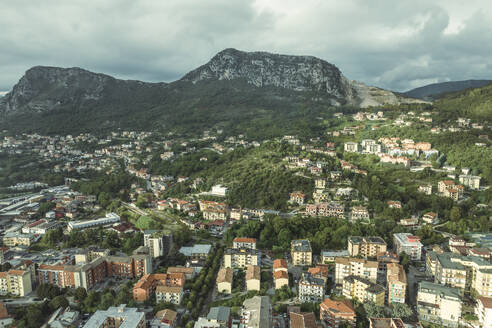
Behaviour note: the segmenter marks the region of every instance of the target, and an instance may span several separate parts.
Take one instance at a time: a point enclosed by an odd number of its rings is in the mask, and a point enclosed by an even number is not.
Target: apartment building
[[[54,265],[42,264],[38,267],[38,280],[40,284],[52,284],[62,288],[68,287],[73,288],[83,287],[87,290],[94,287],[109,277],[138,278],[152,272],[152,264],[150,255],[146,254],[138,254],[138,248],[135,253],[129,257],[125,256],[115,256],[99,257],[88,263],[82,263],[73,265],[59,264]]]
[[[386,277],[387,300],[388,304],[397,303],[405,303],[407,282],[406,275],[405,271],[402,265],[395,263],[388,263],[387,266],[387,279]]]
[[[233,248],[235,249],[239,249],[243,248],[248,249],[256,249],[256,245],[257,241],[256,238],[250,238],[236,237],[233,241]]]
[[[183,295],[183,287],[164,286],[160,285],[156,287],[155,293],[156,297],[156,301],[157,303],[162,302],[166,302],[178,305],[181,303]]]
[[[303,313],[293,312],[291,311],[289,314],[290,323],[290,327],[293,328],[318,328],[318,326],[316,322],[316,318],[313,312],[307,312]]]
[[[345,217],[345,210],[344,205],[334,202],[321,202],[323,203],[311,204],[306,204],[306,214],[312,216],[334,217],[343,218]]]
[[[99,310],[94,313],[89,320],[85,323],[84,328],[142,328],[146,327],[146,323],[145,316],[144,312],[138,312],[138,308],[127,308],[125,304],[123,304],[116,307],[111,307],[106,310]]]
[[[345,297],[358,300],[361,302],[372,302],[379,306],[384,306],[385,298],[385,289],[384,287],[369,280],[365,278],[358,276],[352,275],[344,278],[342,286],[342,293]]]
[[[255,290],[258,291],[260,290],[260,282],[261,276],[260,267],[255,265],[249,265],[247,268],[245,276],[246,286],[247,291]]]
[[[356,321],[356,314],[354,308],[352,304],[349,300],[341,300],[337,301],[326,298],[320,305],[320,320],[324,327],[332,328],[347,327],[347,326],[355,327]]]
[[[359,152],[359,144],[356,142],[345,142],[344,145],[344,151],[347,152]]]
[[[394,249],[397,254],[405,253],[414,261],[420,261],[422,252],[422,245],[418,236],[415,236],[409,233],[395,233],[393,238],[394,244]]]
[[[144,233],[144,246],[148,247],[151,257],[155,258],[167,255],[171,247],[172,243],[172,231],[152,230],[145,230]]]
[[[370,261],[363,259],[355,258],[349,257],[351,258],[337,258],[335,262],[335,283],[338,285],[342,285],[345,277],[352,276],[356,276],[360,277],[365,278],[374,283],[376,283],[377,279],[378,269],[378,262],[374,261]]]
[[[492,328],[492,298],[488,297],[478,297],[476,306],[475,307],[475,314],[477,315],[479,324],[480,323],[481,328]]]
[[[31,275],[30,271],[26,270],[20,270],[12,269],[5,272],[0,272],[0,295],[4,295],[9,294],[22,297],[28,294],[32,291],[32,286]]]
[[[469,175],[459,175],[459,182],[465,186],[469,187],[470,189],[479,190],[480,188],[480,183],[481,177],[477,176]]]
[[[320,302],[324,299],[325,291],[325,281],[322,279],[313,277],[310,273],[302,273],[301,278],[298,284],[298,297],[301,302]]]
[[[303,205],[305,201],[306,197],[307,196],[303,193],[299,191],[297,191],[289,194],[290,197],[289,201],[292,203],[300,205]]]
[[[444,285],[457,288],[461,290],[473,290],[480,295],[486,297],[492,296],[492,263],[478,256],[473,256],[469,255],[465,256],[448,252],[440,254],[433,252],[428,252],[426,258],[426,263],[427,271],[435,276],[435,282]]]
[[[427,322],[447,327],[458,327],[462,309],[462,301],[459,289],[445,286],[435,283],[434,283],[424,281],[419,283],[417,298],[417,312],[420,321]]]
[[[240,322],[242,328],[272,328],[272,309],[269,296],[255,296],[245,300],[242,305]]]
[[[312,249],[309,240],[305,239],[301,240],[295,240],[291,241],[291,252],[292,264],[296,266],[310,266],[312,263]]]
[[[227,267],[219,270],[217,277],[217,287],[219,292],[222,293],[226,294],[230,294],[232,293],[233,273],[233,269],[231,268],[227,268]]]
[[[348,239],[348,249],[349,255],[354,257],[359,256],[366,258],[375,258],[379,253],[386,252],[387,248],[386,242],[380,237],[375,236],[371,237],[350,236]]]
[[[245,248],[238,249],[232,248],[234,249],[226,249],[224,256],[224,267],[229,268],[245,268],[250,265],[260,266],[261,255],[259,251],[255,249]]]
[[[138,302],[143,302],[147,300],[155,293],[157,286],[183,287],[186,281],[184,273],[168,273],[164,274],[148,274],[143,276],[134,286],[132,292],[134,300]]]

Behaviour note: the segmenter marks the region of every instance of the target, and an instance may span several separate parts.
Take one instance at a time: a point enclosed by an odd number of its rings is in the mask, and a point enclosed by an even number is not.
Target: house
[[[132,291],[133,295],[133,299],[137,302],[143,302],[147,300],[155,293],[158,286],[183,287],[185,283],[185,277],[184,273],[169,273],[165,274],[148,274],[143,276],[134,286]]]
[[[292,264],[296,266],[310,266],[312,263],[312,251],[311,246],[309,240],[305,239],[303,240],[295,240],[291,241],[291,252]]]
[[[387,298],[388,304],[397,303],[405,303],[406,291],[407,282],[406,275],[405,271],[402,265],[395,263],[388,263],[387,266],[387,275],[386,282],[387,280],[386,288],[388,293]]]
[[[165,309],[157,312],[152,320],[150,320],[150,327],[153,328],[172,328],[176,327],[176,322],[177,312],[174,311],[169,309]]]
[[[423,193],[427,195],[431,195],[432,193],[432,185],[420,185],[418,188],[418,192],[419,192]]]
[[[475,313],[477,316],[481,327],[486,328],[492,328],[492,298],[488,297],[478,297],[476,306],[475,307]]]
[[[458,327],[461,316],[462,308],[462,301],[459,289],[445,286],[438,284],[425,281],[419,282],[417,298],[417,312],[420,321],[427,322],[445,327]]]
[[[423,326],[419,323],[405,323],[399,318],[369,318],[369,328],[423,328]]]
[[[173,274],[182,273],[185,277],[185,279],[190,280],[195,276],[195,272],[194,268],[186,267],[168,267],[167,272],[167,274]]]
[[[231,307],[219,306],[217,307],[211,307],[207,316],[207,319],[209,323],[215,324],[219,324],[219,328],[230,328],[231,326]],[[210,326],[205,326],[208,327]]]
[[[318,328],[318,326],[316,322],[316,318],[313,312],[303,313],[291,312],[289,313],[290,323],[290,328]]]
[[[337,301],[326,298],[320,305],[320,319],[323,325],[323,326],[333,328],[346,327],[347,325],[351,327],[355,327],[356,321],[356,314],[354,308],[352,304],[349,300],[341,300]]]
[[[196,245],[190,247],[188,246],[184,246],[180,248],[179,252],[187,257],[191,258],[193,260],[201,260],[206,259],[211,250],[212,246],[207,244],[194,244]]]
[[[322,279],[313,277],[310,273],[302,273],[301,278],[298,284],[298,295],[299,301],[304,303],[307,302],[319,302],[324,299],[325,289],[325,281]]]
[[[282,259],[276,259],[273,263],[273,276],[275,284],[275,289],[281,289],[285,284],[288,288],[289,284],[288,267],[286,260]]]
[[[393,242],[394,240],[394,249],[397,254],[405,253],[409,256],[411,260],[416,261],[420,261],[422,252],[422,245],[418,236],[415,236],[409,233],[397,233],[393,235],[394,237]]]
[[[348,251],[349,255],[354,257],[359,256],[366,258],[372,258],[376,257],[380,252],[386,252],[387,248],[387,244],[381,237],[375,236],[370,237],[350,236],[348,239]]]
[[[217,277],[217,283],[218,291],[221,293],[227,294],[231,294],[232,290],[233,274],[233,269],[231,268],[223,268],[219,270]]]
[[[462,174],[464,175],[459,175],[459,182],[464,185],[470,188],[470,189],[479,190],[480,188],[480,183],[481,177],[477,176],[469,175]]]
[[[423,222],[430,224],[434,224],[438,223],[438,217],[437,213],[432,212],[428,212],[424,214],[422,218]]]
[[[260,267],[256,265],[248,265],[247,268],[245,276],[246,283],[246,287],[247,291],[255,290],[258,291],[260,290],[260,272]]]
[[[400,201],[387,201],[387,204],[389,208],[393,208],[400,209],[402,208],[402,205]]]
[[[326,179],[322,178],[319,178],[315,179],[315,188],[318,189],[325,189],[326,185]]]
[[[321,262],[325,264],[333,262],[335,262],[336,258],[341,257],[349,257],[349,255],[350,255],[348,250],[325,250],[321,251]]]
[[[295,191],[297,192],[290,193],[290,202],[295,204],[302,205],[304,204],[306,197],[307,196],[303,193],[299,191]]]

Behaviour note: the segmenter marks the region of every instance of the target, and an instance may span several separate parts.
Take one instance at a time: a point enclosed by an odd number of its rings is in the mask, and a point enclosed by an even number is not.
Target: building
[[[475,307],[475,314],[477,315],[479,324],[480,323],[481,328],[492,328],[492,298],[486,297],[478,297],[476,306]]]
[[[184,287],[186,280],[184,273],[168,273],[164,274],[148,274],[142,277],[134,286],[132,292],[134,300],[138,302],[142,302],[147,300],[155,293],[157,286]]]
[[[371,237],[350,236],[348,239],[348,249],[349,255],[354,257],[359,256],[366,258],[375,258],[379,253],[386,252],[387,248],[386,242],[380,237],[375,236]]]
[[[149,322],[150,328],[175,328],[176,326],[176,322],[177,312],[174,311],[169,309],[163,309],[165,310],[158,311],[155,315],[154,319],[153,319]]]
[[[175,286],[168,286],[158,285],[156,288],[155,292],[156,300],[157,303],[162,302],[166,302],[178,305],[181,303],[183,295],[183,287]]]
[[[353,220],[368,220],[370,217],[369,213],[366,207],[364,206],[353,206],[350,215],[350,219]]]
[[[212,248],[212,246],[208,244],[196,244],[193,246],[184,246],[180,248],[179,252],[192,260],[202,260],[206,259]]]
[[[288,266],[286,261],[283,259],[276,259],[273,263],[273,276],[275,285],[275,289],[280,289],[284,286],[289,286]]]
[[[335,202],[322,202],[324,203],[310,204],[306,204],[306,214],[312,216],[334,217],[343,218],[345,217],[345,209],[343,205]]]
[[[344,144],[344,151],[347,152],[359,152],[359,144],[355,142],[347,142],[345,143]]]
[[[94,313],[84,326],[84,328],[144,328],[146,325],[145,314],[142,312],[138,312],[136,308],[127,308],[125,304],[123,304],[116,307],[111,307],[106,310],[99,310]]]
[[[297,192],[290,193],[290,202],[293,203],[300,205],[303,205],[305,201],[306,195],[303,193],[299,191],[295,191]]]
[[[429,224],[434,224],[438,223],[438,217],[437,213],[432,212],[428,212],[424,214],[422,218],[422,221]]]
[[[21,246],[31,246],[31,245],[34,241],[38,239],[34,234],[30,233],[24,234],[17,232],[7,232],[2,239],[3,241],[4,246],[10,247]]]
[[[217,277],[217,287],[219,292],[222,293],[226,294],[230,294],[232,293],[233,273],[233,269],[231,268],[226,267],[219,270]]]
[[[59,264],[40,264],[37,271],[38,275],[38,280],[40,284],[52,284],[62,288],[68,287],[73,288],[81,287],[87,290],[94,287],[106,279],[111,277],[130,278],[130,279],[137,278],[152,272],[152,264],[150,255],[139,253],[139,248],[130,256],[113,256],[99,257],[88,263],[82,263],[73,265]]]
[[[325,250],[321,251],[321,262],[325,264],[335,262],[336,258],[341,257],[349,257],[350,255],[348,250]]]
[[[72,221],[68,222],[68,231],[77,230],[81,230],[89,228],[93,228],[98,226],[102,226],[112,224],[119,222],[120,222],[120,216],[115,213],[108,213],[104,218],[94,219],[96,220],[76,221]]]
[[[4,295],[9,294],[16,296],[23,297],[32,292],[32,286],[31,275],[30,271],[26,270],[18,270],[12,269],[6,272],[0,272],[0,295]]]
[[[171,247],[172,243],[172,235],[171,231],[153,230],[145,230],[144,233],[144,246],[149,247],[150,255],[155,258],[167,255]]]
[[[335,328],[344,327],[348,326],[355,327],[356,321],[356,314],[354,308],[352,304],[349,300],[344,300],[336,301],[326,298],[320,305],[320,319],[324,327]]]
[[[316,318],[313,312],[303,313],[299,313],[290,311],[289,315],[290,321],[290,328],[318,328],[316,321]]]
[[[302,273],[301,278],[298,284],[298,295],[299,301],[303,302],[320,302],[324,299],[325,291],[325,281],[322,279],[313,277],[310,273]]]
[[[419,192],[423,193],[427,195],[431,195],[432,193],[432,185],[420,185],[418,188],[418,192]]]
[[[378,273],[378,262],[374,261],[370,261],[362,259],[350,257],[351,258],[337,258],[335,262],[335,283],[338,285],[342,285],[345,278],[353,275],[361,277],[367,279],[372,282],[376,284]]]
[[[405,253],[414,261],[420,261],[422,252],[422,245],[418,236],[415,236],[409,233],[397,233],[393,235],[394,237],[394,249],[397,254]]]
[[[469,187],[470,189],[479,190],[480,188],[480,183],[481,177],[477,176],[469,175],[459,175],[459,182],[465,186]]]
[[[420,321],[428,322],[446,327],[458,327],[462,309],[462,301],[459,289],[445,286],[438,284],[424,281],[419,283],[417,299],[417,312]]]
[[[361,302],[372,302],[379,306],[384,306],[385,298],[385,291],[384,287],[378,284],[374,283],[367,279],[359,276],[352,275],[344,278],[343,281],[342,293],[345,297],[358,300]]]
[[[309,240],[305,239],[303,240],[295,240],[291,241],[291,252],[292,264],[296,266],[310,266],[312,263],[312,251],[311,246]]]
[[[255,296],[245,300],[242,307],[241,312],[241,317],[240,321],[242,325],[242,328],[272,328],[272,309],[269,297],[267,296]]]
[[[233,248],[238,249],[243,248],[252,249],[256,249],[256,238],[248,238],[236,237],[233,241]]]
[[[177,273],[183,273],[185,277],[185,279],[190,280],[195,276],[195,269],[191,267],[168,267],[167,272],[168,274]]]
[[[410,323],[405,323],[399,318],[369,318],[369,328],[423,328],[423,327],[420,323],[416,323],[408,324]]]
[[[229,268],[245,268],[250,265],[260,266],[261,255],[259,251],[255,249],[245,248],[238,249],[232,248],[234,249],[226,249],[224,256],[224,267]]]
[[[207,316],[207,320],[211,323],[213,324],[218,323],[220,328],[229,328],[231,325],[231,308],[222,306],[218,306],[220,307],[211,307]]]
[[[397,303],[405,303],[406,293],[406,287],[407,283],[406,274],[404,269],[402,265],[394,263],[388,263],[387,266],[387,271],[386,286],[388,295],[387,296],[387,300],[388,304]]]
[[[260,267],[255,265],[248,265],[247,268],[245,276],[246,286],[247,291],[254,290],[259,291],[260,289],[260,282],[261,276]]]

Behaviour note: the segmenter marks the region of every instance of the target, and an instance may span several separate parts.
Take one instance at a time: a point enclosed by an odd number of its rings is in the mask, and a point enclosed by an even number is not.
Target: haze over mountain
[[[477,88],[485,86],[491,84],[492,80],[465,80],[463,81],[454,81],[438,83],[434,83],[410,90],[403,94],[409,97],[422,99],[429,100],[434,100],[447,93],[461,91],[467,89]]]

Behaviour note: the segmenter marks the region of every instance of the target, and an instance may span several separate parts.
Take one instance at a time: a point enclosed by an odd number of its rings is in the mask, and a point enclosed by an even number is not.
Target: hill
[[[484,87],[466,90],[449,94],[435,102],[434,105],[438,110],[457,113],[459,115],[471,118],[492,121],[492,84]]]
[[[264,52],[244,52],[233,49],[226,49],[215,56],[206,64],[187,74],[180,80],[170,83],[153,83],[120,80],[107,75],[94,73],[78,68],[62,68],[37,66],[30,69],[6,96],[0,99],[0,127],[14,129],[19,132],[71,133],[121,128],[144,129],[165,129],[185,132],[205,129],[218,124],[232,129],[251,121],[256,125],[270,123],[269,129],[286,130],[295,117],[308,121],[316,117],[310,115],[328,111],[332,106],[349,106],[364,107],[385,104],[413,103],[422,101],[402,97],[390,91],[368,86],[345,78],[337,67],[323,60],[309,56],[292,56],[272,54]]]
[[[460,91],[468,89],[483,87],[492,83],[492,80],[465,80],[463,81],[458,81],[438,83],[431,84],[410,90],[404,93],[404,95],[414,98],[429,100],[434,100],[439,98],[448,93]]]

